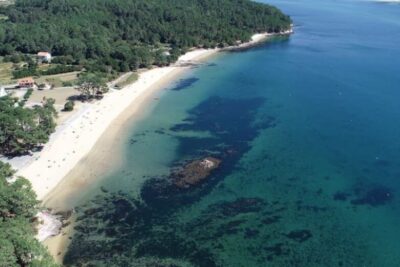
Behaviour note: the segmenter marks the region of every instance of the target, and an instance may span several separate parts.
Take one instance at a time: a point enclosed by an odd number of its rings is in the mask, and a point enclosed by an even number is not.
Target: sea
[[[109,151],[111,159],[117,152],[122,161],[98,180],[75,205],[77,219],[74,232],[64,260],[65,266],[190,266],[209,267],[218,266],[237,267],[288,266],[311,267],[315,266],[384,267],[400,267],[400,4],[351,0],[272,0],[263,2],[274,5],[290,15],[294,23],[294,34],[288,37],[276,37],[245,51],[221,53],[196,66],[168,85],[148,104],[139,120],[126,123],[122,140],[123,148]],[[175,181],[190,162],[210,157],[221,160],[221,164],[200,182],[179,188]]]

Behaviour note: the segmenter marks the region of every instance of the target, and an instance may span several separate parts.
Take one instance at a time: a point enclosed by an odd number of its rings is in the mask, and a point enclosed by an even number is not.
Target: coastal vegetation
[[[81,74],[78,81],[79,85],[77,89],[81,94],[81,99],[84,100],[89,100],[97,98],[97,99],[102,98],[103,94],[107,92],[108,92],[108,87],[106,83],[105,79],[95,73],[84,73],[82,74]]]
[[[14,80],[15,79],[17,79],[29,76],[43,76],[59,74],[72,72],[76,71],[80,71],[82,69],[80,66],[68,65],[56,65],[50,68],[43,70],[38,69],[38,68],[37,64],[30,64],[18,69],[17,69],[12,72]]]
[[[34,237],[35,233],[34,224],[32,218],[36,215],[38,202],[35,194],[31,188],[30,183],[25,179],[21,177],[13,179],[14,174],[14,170],[11,169],[10,165],[0,162],[0,266],[14,267],[23,266],[32,266],[51,267],[56,265],[46,249]]]
[[[29,88],[23,96],[21,101],[19,103],[20,106],[24,106],[32,94],[33,93],[33,89],[31,88]]]
[[[23,103],[18,103],[18,99],[9,97],[2,97],[0,100],[0,154],[9,156],[25,154],[47,142],[51,133],[54,132],[56,124],[55,123],[56,112],[53,99],[48,99],[44,101],[43,105],[37,105],[32,108],[23,107]]]
[[[116,83],[114,87],[118,89],[122,88],[130,84],[131,84],[136,81],[139,77],[139,76],[136,72],[132,72],[134,73],[131,73],[125,77],[123,77],[123,79]]]
[[[264,32],[276,33],[290,29],[291,19],[275,7],[246,0],[70,0],[17,0],[10,5],[0,6],[0,54],[2,61],[0,68],[0,78],[6,82],[29,76],[49,76],[38,78],[57,86],[66,86],[77,85],[77,89],[81,94],[81,101],[101,98],[108,90],[106,83],[111,77],[115,77],[122,72],[133,72],[115,86],[121,87],[137,79],[136,69],[168,65],[176,61],[180,55],[192,48],[212,48],[238,44],[250,40],[253,33]],[[55,266],[47,252],[34,237],[35,233],[33,219],[37,211],[38,202],[29,182],[21,177],[15,178],[15,174],[9,165],[0,162],[0,266]],[[44,99],[42,104],[29,107],[25,104],[33,91],[28,91],[21,100],[7,96],[0,98],[0,154],[10,157],[29,153],[40,149],[49,139],[50,134],[54,132],[56,112],[53,99]],[[135,252],[139,257],[155,254],[151,249],[152,239],[142,240]],[[38,64],[34,56],[40,51],[49,51],[54,57],[51,64]],[[198,180],[204,181],[211,169],[205,172],[202,176],[174,182],[184,188]],[[87,244],[79,239],[72,244],[72,249],[69,255],[74,255],[76,248],[86,248]],[[187,248],[187,260],[197,263],[198,258],[202,256],[203,248],[193,256]],[[64,110],[68,111],[74,108],[72,100],[65,103]],[[194,161],[189,168],[199,168],[204,161]],[[213,159],[204,162],[219,165],[219,160]],[[78,262],[84,262],[87,257],[72,259]],[[60,75],[64,73],[71,74],[70,78]],[[175,247],[175,242],[171,242],[171,247]],[[83,254],[92,250],[85,250]]]
[[[173,62],[188,49],[194,47],[221,47],[249,40],[252,34],[259,32],[278,32],[289,29],[291,22],[290,18],[274,7],[248,0],[177,0],[170,1],[154,0],[73,0],[69,1],[55,0],[16,0],[14,5],[3,7],[0,11],[7,19],[0,22],[0,56],[17,57],[18,55],[35,54],[39,51],[50,51],[55,57],[53,62],[65,65],[80,65],[92,72],[124,72],[154,65],[163,66]]]
[[[65,103],[63,110],[64,112],[68,112],[73,111],[75,105],[74,102],[75,101],[69,100]]]

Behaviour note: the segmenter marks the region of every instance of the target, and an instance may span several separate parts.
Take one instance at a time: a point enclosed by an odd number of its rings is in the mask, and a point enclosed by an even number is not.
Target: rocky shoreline
[[[61,234],[62,230],[66,227],[71,223],[70,219],[73,213],[73,210],[55,212],[51,210],[47,209],[39,212],[36,216],[37,224],[37,234],[36,236],[38,240],[42,242],[51,237]]]

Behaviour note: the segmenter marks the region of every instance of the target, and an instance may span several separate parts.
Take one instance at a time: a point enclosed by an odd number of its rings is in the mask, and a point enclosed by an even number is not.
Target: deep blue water
[[[159,100],[150,105],[144,120],[127,127],[130,133],[125,145],[123,165],[101,180],[102,191],[96,190],[76,207],[81,216],[65,262],[69,265],[91,263],[97,266],[394,266],[400,266],[400,110],[398,106],[400,98],[400,5],[360,1],[268,0],[290,15],[295,22],[295,34],[288,38],[276,38],[260,46],[244,52],[224,53],[210,60],[164,90]],[[177,189],[168,177],[170,172],[189,161],[211,155],[222,160],[222,164],[202,185],[183,190]]]

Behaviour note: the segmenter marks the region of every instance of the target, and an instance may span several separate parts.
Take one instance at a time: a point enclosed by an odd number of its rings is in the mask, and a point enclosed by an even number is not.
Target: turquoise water
[[[125,143],[123,166],[101,180],[101,190],[96,190],[76,207],[80,216],[75,235],[65,259],[66,265],[125,266],[400,266],[400,199],[400,126],[399,122],[400,76],[400,5],[358,1],[271,1],[293,17],[296,33],[289,38],[276,38],[263,45],[244,52],[220,54],[162,91],[160,98],[149,106],[144,120],[127,127],[130,133]],[[203,184],[187,189],[177,189],[168,177],[171,171],[189,161],[211,155],[222,159],[222,165]]]

